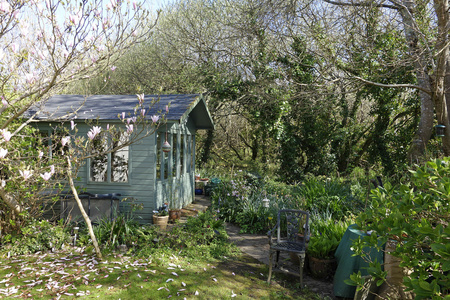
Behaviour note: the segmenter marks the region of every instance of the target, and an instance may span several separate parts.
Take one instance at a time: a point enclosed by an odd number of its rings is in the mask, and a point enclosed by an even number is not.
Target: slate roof
[[[139,102],[136,95],[95,95],[87,97],[80,95],[57,95],[52,97],[42,104],[39,108],[35,107],[28,110],[25,116],[30,117],[38,111],[40,113],[34,118],[42,121],[47,120],[71,119],[86,120],[92,119],[107,120],[118,120],[118,115],[125,111],[127,117],[129,114],[134,115],[134,109]],[[205,101],[201,94],[175,94],[173,95],[145,95],[144,102],[144,106],[148,120],[153,115],[160,115],[165,114],[165,109],[166,105],[170,105],[169,113],[165,115],[166,120],[170,121],[181,122],[185,121],[188,117],[193,119],[197,129],[215,129]]]

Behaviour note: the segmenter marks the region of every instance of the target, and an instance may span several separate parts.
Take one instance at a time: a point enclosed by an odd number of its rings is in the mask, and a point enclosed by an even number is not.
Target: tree
[[[435,113],[437,122],[448,127],[449,123],[447,94],[449,89],[447,76],[449,65],[449,39],[448,28],[450,27],[449,4],[447,0],[423,1],[387,1],[383,2],[371,1],[343,1],[323,0],[338,10],[333,10],[334,16],[339,16],[340,21],[336,22],[343,35],[337,35],[333,32],[334,36],[340,38],[332,43],[340,52],[334,51],[324,43],[320,43],[320,47],[330,60],[337,61],[345,61],[351,44],[343,42],[348,40],[349,34],[361,34],[360,43],[369,53],[373,42],[378,37],[365,26],[369,17],[374,17],[378,20],[375,25],[377,29],[383,29],[387,33],[390,27],[402,32],[404,39],[404,47],[400,48],[402,54],[383,66],[391,69],[409,67],[415,76],[416,82],[406,82],[401,77],[395,82],[384,83],[381,79],[369,78],[344,69],[345,74],[366,84],[373,85],[383,88],[399,88],[405,90],[416,90],[420,97],[420,121],[413,141],[410,147],[409,154],[410,161],[416,161],[423,153],[432,133]],[[445,155],[450,155],[450,131],[447,130],[443,142],[443,150]],[[318,12],[324,13],[326,9],[316,10],[314,15],[316,18]]]
[[[51,95],[61,92],[68,83],[92,76],[109,68],[115,70],[114,62],[128,49],[134,44],[142,42],[154,25],[150,23],[149,14],[141,4],[133,3],[128,5],[120,1],[112,1],[106,5],[101,1],[64,2],[60,1],[2,1],[0,3],[0,39],[3,45],[0,51],[1,60],[0,65],[1,71],[0,82],[2,103],[0,124],[2,137],[0,152],[2,152],[0,197],[1,201],[8,210],[11,220],[24,218],[29,208],[35,205],[38,195],[36,186],[42,184],[44,188],[51,188],[55,185],[48,180],[56,173],[71,175],[71,163],[62,165],[48,156],[48,145],[36,142],[37,147],[29,146],[40,139],[28,126],[41,111],[26,119],[21,117],[32,105],[37,107]],[[62,139],[60,145],[64,148],[68,141]],[[20,187],[22,194],[18,193],[16,187]]]

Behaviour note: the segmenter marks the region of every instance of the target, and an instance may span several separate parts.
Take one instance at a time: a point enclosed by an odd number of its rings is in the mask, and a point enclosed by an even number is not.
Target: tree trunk
[[[422,90],[419,91],[421,102],[421,113],[419,125],[409,151],[408,156],[410,163],[415,162],[425,153],[426,145],[430,138],[432,133],[434,117],[434,104],[431,95],[431,91],[430,78],[427,71],[428,62],[422,50],[419,46],[419,38],[417,32],[417,26],[414,17],[415,5],[414,1],[404,0],[398,10],[402,18],[404,26],[406,40],[410,50],[410,54],[414,59],[414,67],[419,86],[430,93],[427,93]]]
[[[449,4],[448,0],[434,0],[434,6],[438,22],[438,32],[436,46],[436,70],[434,74],[433,86],[432,86],[435,97],[435,107],[438,123],[446,126],[445,135],[442,139],[444,155],[446,156],[450,155],[450,128],[446,95],[446,84],[445,80],[449,56],[449,33],[448,31],[450,27]]]
[[[67,167],[67,172],[69,183],[70,186],[73,193],[78,206],[83,217],[85,221],[95,250],[97,255],[98,259],[102,260],[102,256],[97,240],[93,231],[92,225],[89,217],[86,213],[84,209],[81,201],[78,195],[78,193],[75,187],[73,180],[71,168],[72,165],[69,157],[67,157],[68,166]]]

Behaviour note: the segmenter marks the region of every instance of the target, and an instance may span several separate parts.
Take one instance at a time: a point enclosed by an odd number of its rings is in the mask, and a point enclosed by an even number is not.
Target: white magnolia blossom
[[[6,149],[0,148],[0,159],[1,159],[5,158],[8,152],[8,150]]]
[[[93,126],[87,134],[88,138],[91,140],[93,140],[101,131],[101,127],[97,126]]]

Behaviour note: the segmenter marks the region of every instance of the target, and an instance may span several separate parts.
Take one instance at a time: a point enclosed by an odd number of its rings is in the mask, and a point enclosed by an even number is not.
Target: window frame
[[[112,164],[113,152],[106,153],[107,159],[106,181],[91,181],[92,169],[92,158],[88,158],[86,162],[86,183],[91,185],[95,184],[106,185],[114,184],[123,185],[132,185],[132,149],[131,144],[118,151],[121,151],[127,147],[128,149],[128,174],[127,181],[113,181],[112,178],[113,172],[112,168]],[[107,145],[110,146],[113,142],[109,136],[108,137]],[[131,137],[127,136],[128,140]]]

